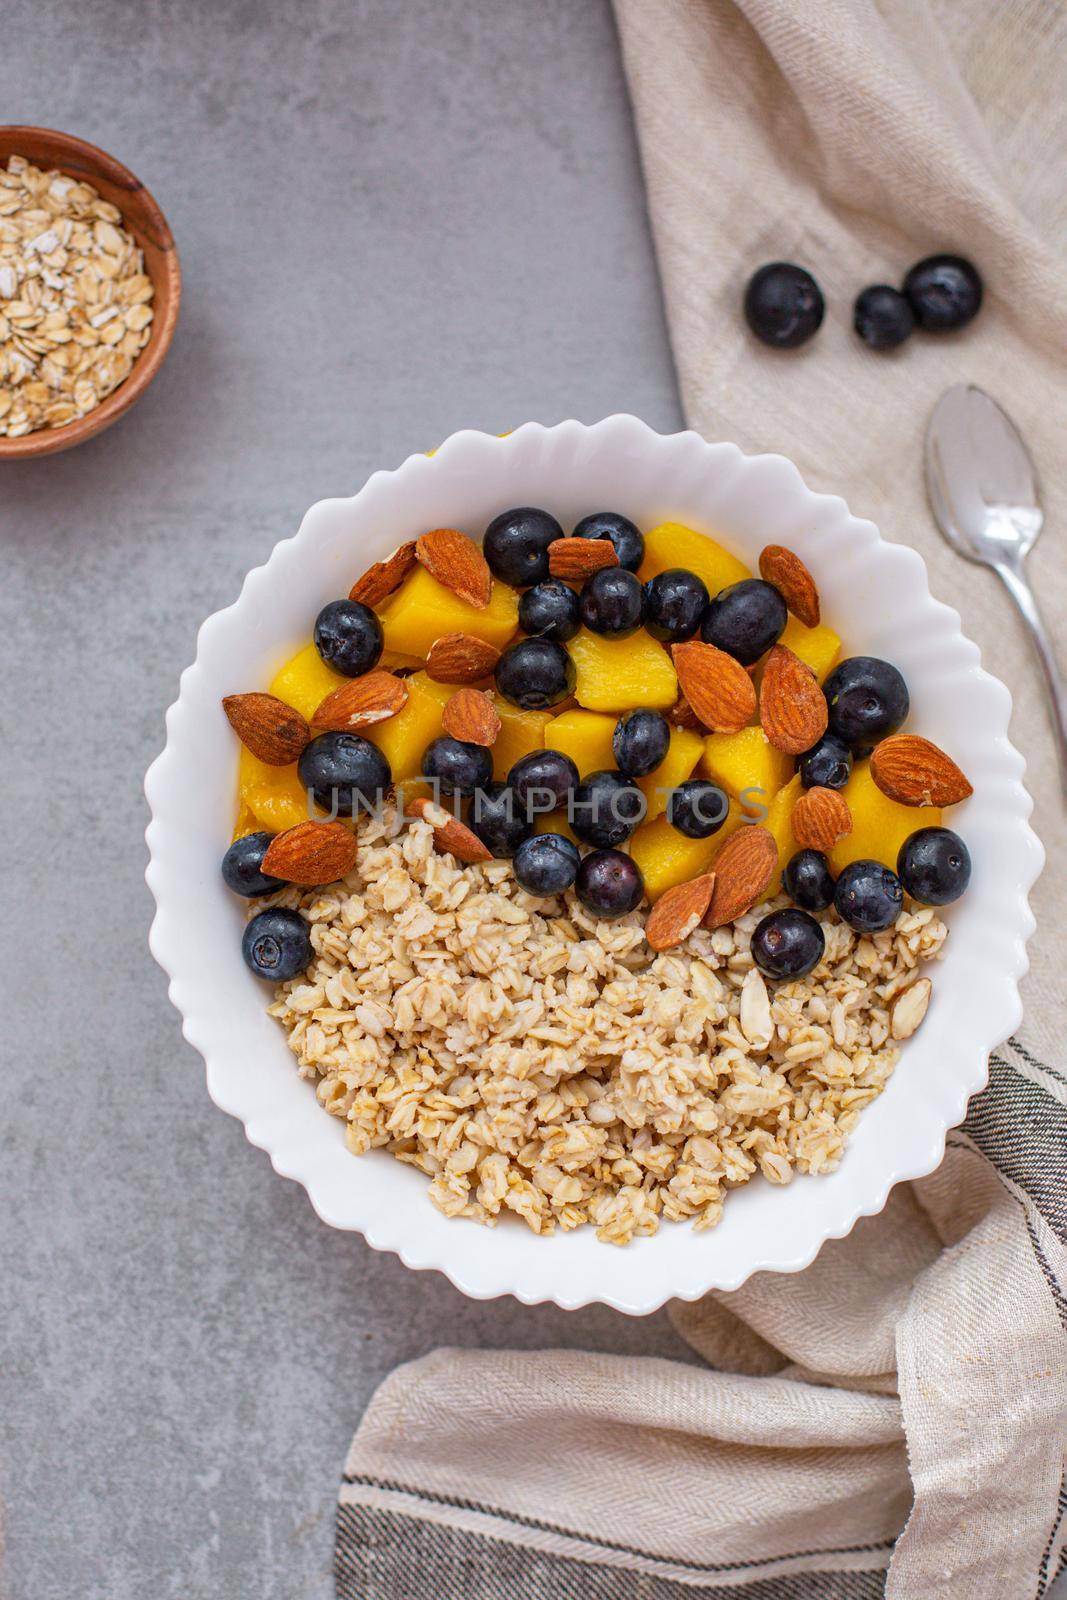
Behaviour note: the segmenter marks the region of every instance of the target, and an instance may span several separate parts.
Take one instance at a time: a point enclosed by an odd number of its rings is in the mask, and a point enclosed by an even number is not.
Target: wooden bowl
[[[134,236],[144,255],[145,271],[154,286],[153,312],[149,341],[135,359],[129,376],[92,412],[57,428],[45,428],[11,439],[0,436],[0,461],[45,455],[64,450],[99,434],[133,406],[157,373],[170,346],[178,316],[181,293],[181,276],[177,252],[166,219],[152,195],[126,167],[90,143],[62,132],[31,126],[1,125],[0,130],[0,166],[5,167],[10,154],[24,155],[33,165],[46,169],[56,168],[75,178],[89,183],[122,213],[123,226]]]

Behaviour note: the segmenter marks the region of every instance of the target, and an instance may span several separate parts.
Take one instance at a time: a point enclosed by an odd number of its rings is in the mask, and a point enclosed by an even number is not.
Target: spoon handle
[[[1045,624],[1021,564],[997,562],[995,569],[1009,592],[1027,626],[1044,676],[1047,700],[1058,750],[1062,789],[1067,800],[1067,689]]]

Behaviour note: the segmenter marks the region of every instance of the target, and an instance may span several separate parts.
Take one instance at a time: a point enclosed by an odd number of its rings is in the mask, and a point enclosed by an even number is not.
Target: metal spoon
[[[968,560],[991,567],[1003,581],[1029,630],[1043,673],[1054,734],[1057,742],[1062,786],[1067,799],[1067,691],[1047,630],[1024,572],[1024,562],[1044,524],[1037,473],[1025,444],[1014,423],[989,395],[973,385],[956,385],[941,396],[930,417],[925,440],[925,472],[928,497],[940,531],[951,547]]]

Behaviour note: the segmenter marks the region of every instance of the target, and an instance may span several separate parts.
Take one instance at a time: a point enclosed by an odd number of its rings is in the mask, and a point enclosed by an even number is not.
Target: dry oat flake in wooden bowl
[[[0,460],[56,452],[99,433],[133,404],[156,373],[169,345],[178,313],[180,277],[174,245],[160,208],[132,173],[102,151],[70,136],[35,128],[5,127],[0,128]]]

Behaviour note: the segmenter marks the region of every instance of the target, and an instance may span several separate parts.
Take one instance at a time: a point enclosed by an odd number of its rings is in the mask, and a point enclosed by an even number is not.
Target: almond
[[[345,876],[353,867],[356,857],[356,839],[351,830],[339,821],[324,822],[309,820],[285,831],[272,840],[263,858],[262,869],[264,873],[298,885],[309,886],[331,883]]]
[[[699,925],[710,903],[715,881],[715,874],[708,873],[666,891],[656,902],[646,922],[645,937],[651,948],[656,951],[666,950],[684,941]]]
[[[414,541],[408,541],[384,561],[375,563],[357,580],[350,591],[349,599],[373,607],[392,594],[416,564],[416,547]]]
[[[744,824],[736,830],[724,844],[716,857],[713,892],[704,921],[705,927],[714,928],[731,922],[754,907],[764,895],[774,874],[778,858],[778,847],[772,834],[764,827],[754,824]]]
[[[470,634],[459,632],[443,635],[432,644],[426,660],[426,672],[433,681],[458,684],[475,682],[490,675],[500,658],[500,652],[492,645]]]
[[[667,714],[667,719],[672,725],[702,734],[707,732],[684,695],[680,695],[675,705]]]
[[[456,529],[440,528],[422,535],[415,543],[416,558],[435,579],[473,607],[484,610],[491,598],[492,581],[490,570],[481,549],[466,535]]]
[[[769,741],[779,751],[795,755],[807,751],[821,738],[827,727],[828,709],[822,690],[812,670],[787,648],[779,644],[774,646],[767,657],[760,689],[760,722]]]
[[[819,595],[811,574],[800,558],[787,548],[777,545],[768,545],[761,553],[759,559],[759,571],[764,580],[778,588],[789,610],[807,627],[816,627],[820,621],[820,604]]]
[[[672,645],[671,652],[683,696],[705,729],[722,732],[736,732],[748,724],[756,709],[756,690],[745,668],[732,657],[710,644],[694,641]]]
[[[445,732],[456,739],[488,747],[494,744],[501,730],[501,719],[489,695],[478,689],[465,687],[458,690],[446,704],[442,719]]]
[[[427,822],[433,830],[435,846],[439,851],[451,853],[457,860],[469,864],[488,861],[493,859],[490,851],[474,833],[454,815],[427,798],[420,797],[411,801],[407,813]]]
[[[353,731],[387,720],[402,709],[408,699],[408,689],[400,679],[385,671],[372,671],[343,685],[325,697],[312,716],[312,727],[318,730]]]
[[[931,805],[940,807],[958,803],[973,794],[972,786],[958,765],[940,748],[922,736],[904,734],[892,736],[881,741],[874,749],[870,763],[871,775],[877,787],[891,799],[909,806]]]
[[[222,704],[229,722],[243,744],[261,761],[272,766],[287,765],[297,760],[310,738],[308,725],[301,714],[275,696],[256,692],[224,697]]]
[[[794,837],[798,846],[826,853],[841,839],[851,833],[853,825],[849,807],[843,795],[837,790],[816,786],[804,792],[796,802],[791,815],[791,824]]]
[[[618,556],[611,541],[607,539],[594,539],[575,537],[565,537],[551,542],[548,547],[549,568],[551,575],[565,581],[581,584],[596,571],[618,565]]]

